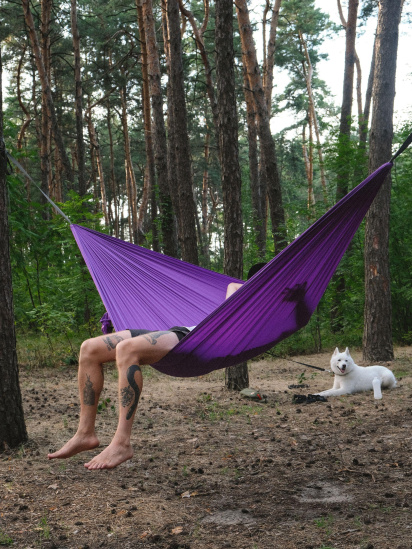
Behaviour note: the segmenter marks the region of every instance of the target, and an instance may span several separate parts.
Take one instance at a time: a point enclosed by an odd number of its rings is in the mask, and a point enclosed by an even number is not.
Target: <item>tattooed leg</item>
[[[83,391],[83,401],[85,405],[89,405],[92,406],[95,404],[96,400],[96,393],[89,375],[86,374],[86,380]]]
[[[83,451],[92,449],[96,447],[100,444],[95,432],[95,423],[99,398],[101,392],[103,387],[104,378],[103,373],[103,363],[115,360],[115,349],[117,344],[131,337],[129,331],[125,331],[117,334],[90,339],[83,343],[80,352],[78,378],[78,382],[80,402],[80,417],[78,429],[74,437],[67,442],[61,449],[48,455],[48,459],[61,458],[66,458]]]
[[[124,337],[122,337],[118,334],[111,334],[113,335],[105,336],[103,337],[103,341],[106,345],[109,351],[114,350],[119,342],[124,340]]]
[[[127,421],[132,418],[136,410],[140,396],[141,389],[136,382],[134,378],[136,371],[140,372],[141,377],[141,371],[138,365],[133,365],[127,369],[127,379],[130,386],[124,389],[129,390],[128,397],[132,396],[131,395],[131,391],[135,392],[132,397],[133,403],[130,407],[126,416]]]
[[[155,363],[162,358],[178,343],[178,338],[174,332],[152,332],[122,342],[118,345],[116,358],[119,374],[119,420],[116,432],[109,446],[84,466],[90,470],[110,469],[129,459],[134,455],[130,440],[134,418],[142,390],[143,378],[139,365]]]
[[[156,345],[158,341],[158,339],[163,335],[171,333],[167,331],[159,331],[157,332],[152,332],[148,334],[143,335],[142,337],[148,341],[151,345]]]

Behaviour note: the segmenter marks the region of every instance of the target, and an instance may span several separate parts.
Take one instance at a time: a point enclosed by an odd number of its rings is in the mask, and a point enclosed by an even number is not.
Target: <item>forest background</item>
[[[337,23],[312,0],[276,0],[273,4],[254,2],[248,27],[246,1],[237,1],[233,14],[233,35],[224,37],[215,32],[215,3],[176,2],[174,11],[160,1],[111,2],[43,0],[38,3],[0,0],[2,63],[8,77],[4,119],[5,146],[39,185],[59,205],[72,222],[241,278],[255,261],[268,261],[369,173],[369,131],[373,101],[374,57],[372,53],[367,67],[356,49],[356,37],[377,24],[379,2],[370,0],[329,3],[341,15]],[[54,214],[36,187],[21,174],[8,175],[10,237],[15,318],[20,362],[31,367],[76,363],[79,340],[99,333],[103,307],[64,218]],[[365,319],[364,227],[360,229],[308,327],[278,346],[275,354],[317,351],[335,345],[361,346]],[[408,150],[398,159],[392,178],[389,242],[391,298],[391,337],[398,344],[412,343],[412,228],[410,223],[412,156]],[[234,99],[229,107],[237,124],[231,143],[240,162],[241,200],[225,174],[235,171],[226,166],[222,135],[223,83],[216,53],[225,48],[224,40],[234,45]],[[337,83],[321,78],[318,69],[326,57],[324,43],[341,44],[351,54],[341,61],[341,86],[344,90],[340,105],[330,91]],[[411,132],[411,111],[397,117],[393,149]],[[405,1],[402,16],[403,29],[411,22]]]

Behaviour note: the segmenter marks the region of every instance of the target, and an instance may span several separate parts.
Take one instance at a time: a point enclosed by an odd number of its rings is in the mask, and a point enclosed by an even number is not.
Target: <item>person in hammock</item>
[[[103,372],[103,363],[116,361],[119,375],[118,381],[119,393],[119,413],[117,429],[111,442],[103,451],[84,465],[88,470],[111,469],[132,458],[133,450],[130,440],[134,418],[142,390],[143,380],[140,366],[154,363],[159,361],[178,344],[178,342],[194,328],[177,326],[165,331],[133,330],[124,330],[111,334],[100,336],[86,340],[81,346],[79,361],[78,382],[80,401],[80,415],[79,424],[76,434],[58,451],[48,454],[48,459],[68,458],[81,452],[97,448],[100,444],[95,431],[95,424],[100,394],[103,388],[104,377]],[[242,284],[238,283],[230,283],[227,289],[226,298],[233,294]],[[252,267],[248,274],[248,279],[265,264],[261,263]]]

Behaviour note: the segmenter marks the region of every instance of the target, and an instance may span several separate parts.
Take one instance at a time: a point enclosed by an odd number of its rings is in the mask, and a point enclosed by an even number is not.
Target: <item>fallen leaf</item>
[[[171,532],[172,534],[176,535],[182,533],[183,529],[183,527],[179,526],[180,527],[173,528]]]
[[[57,484],[51,484],[53,485],[49,485],[48,488],[50,489],[57,490],[58,486]]]
[[[197,491],[192,492],[188,491],[187,491],[181,494],[182,499],[183,498],[188,498],[193,497],[199,494],[198,493]]]

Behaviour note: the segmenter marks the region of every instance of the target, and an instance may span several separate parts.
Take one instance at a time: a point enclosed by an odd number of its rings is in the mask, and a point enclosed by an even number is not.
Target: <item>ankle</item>
[[[82,438],[96,438],[96,433],[94,428],[81,427],[79,426],[76,433],[76,436],[78,436]]]
[[[131,436],[120,433],[115,433],[111,442],[111,444],[115,444],[122,447],[126,448],[131,446],[130,437]]]

